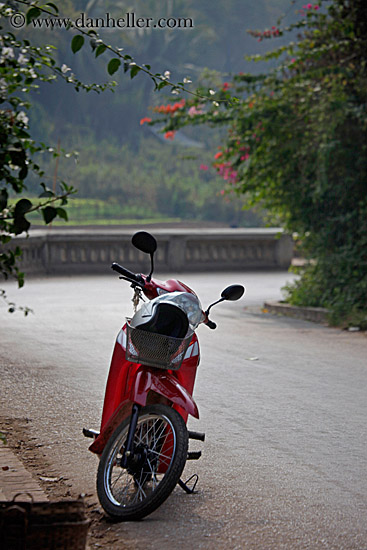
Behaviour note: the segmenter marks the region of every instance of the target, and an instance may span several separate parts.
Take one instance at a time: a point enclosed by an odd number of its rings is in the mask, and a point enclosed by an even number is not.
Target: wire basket
[[[178,370],[180,367],[188,347],[192,338],[192,332],[184,338],[175,338],[156,333],[145,331],[131,327],[127,319],[127,334],[126,359],[132,362],[139,363],[162,369]]]

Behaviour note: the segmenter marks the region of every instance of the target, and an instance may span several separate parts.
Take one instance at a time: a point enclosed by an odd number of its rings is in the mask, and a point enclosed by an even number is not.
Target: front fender
[[[149,391],[153,391],[166,398],[170,401],[184,410],[189,414],[198,419],[199,415],[198,409],[196,404],[192,397],[184,387],[180,384],[176,378],[167,372],[167,373],[157,375],[155,371],[153,371],[148,368],[144,368],[144,370],[139,370],[136,375],[135,382],[131,391],[130,400],[145,407]]]
[[[148,395],[150,391],[156,392],[184,410],[187,413],[198,419],[199,415],[198,409],[196,404],[192,397],[188,392],[178,381],[175,377],[168,373],[164,373],[158,375],[147,367],[137,371],[130,393],[127,399],[122,401],[102,428],[100,434],[90,446],[89,450],[99,455],[103,452],[104,447],[114,431],[121,422],[131,414],[132,405],[134,402],[142,406],[146,405]]]

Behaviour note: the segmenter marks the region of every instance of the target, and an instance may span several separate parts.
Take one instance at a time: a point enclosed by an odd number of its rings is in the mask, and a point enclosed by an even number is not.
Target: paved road
[[[280,318],[261,313],[257,307],[266,299],[280,298],[279,289],[290,276],[285,273],[247,273],[237,274],[186,275],[181,277],[198,292],[204,305],[216,298],[225,285],[237,282],[246,284],[247,294],[241,302],[221,304],[213,311],[212,318],[219,324],[216,332],[199,327],[203,357],[194,391],[202,419],[190,421],[190,428],[207,432],[202,459],[187,466],[187,475],[195,471],[200,475],[199,493],[189,497],[178,488],[161,508],[142,522],[111,525],[111,530],[128,548],[145,549],[199,548],[258,549],[367,549],[367,398],[367,340],[365,335],[332,329],[301,321]],[[79,436],[81,426],[98,427],[104,388],[113,341],[122,321],[122,314],[130,311],[128,286],[111,275],[104,277],[59,278],[29,281],[21,292],[8,285],[9,295],[21,303],[33,307],[35,314],[28,318],[9,314],[0,306],[0,361],[2,372],[1,404],[8,414],[31,417],[34,438],[44,445],[54,472],[68,477],[76,491],[94,494],[97,459],[87,452],[88,441]]]

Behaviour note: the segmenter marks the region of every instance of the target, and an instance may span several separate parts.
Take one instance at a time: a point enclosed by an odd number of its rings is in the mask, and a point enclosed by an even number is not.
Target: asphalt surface
[[[187,465],[184,474],[199,473],[199,493],[191,496],[177,488],[162,507],[142,522],[108,525],[123,548],[151,549],[194,548],[263,549],[367,549],[367,398],[367,337],[363,334],[332,329],[306,322],[264,314],[259,309],[263,301],[280,299],[280,288],[291,275],[279,273],[261,273],[180,275],[182,279],[196,290],[205,306],[216,299],[227,284],[240,283],[247,287],[247,294],[240,302],[220,304],[213,309],[211,317],[219,326],[215,332],[201,326],[198,331],[202,354],[194,395],[200,410],[200,421],[190,420],[189,428],[206,432],[206,443],[195,442],[194,448],[203,448],[203,458]],[[97,459],[87,451],[88,443],[81,435],[82,426],[98,428],[108,365],[115,337],[126,314],[131,313],[129,286],[112,275],[103,277],[58,278],[28,281],[20,292],[7,283],[8,296],[20,305],[32,307],[35,313],[26,318],[20,313],[10,315],[0,303],[1,408],[6,415],[31,418],[32,435],[44,448],[54,472],[68,479],[74,491],[86,493],[94,500]]]

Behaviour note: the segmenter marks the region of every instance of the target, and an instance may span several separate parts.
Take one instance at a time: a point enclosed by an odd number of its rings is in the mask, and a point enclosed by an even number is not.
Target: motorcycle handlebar
[[[135,282],[142,286],[144,286],[144,282],[143,278],[139,275],[135,274],[122,266],[115,262],[111,264],[112,269],[124,277],[125,277],[133,282]]]

